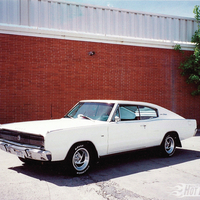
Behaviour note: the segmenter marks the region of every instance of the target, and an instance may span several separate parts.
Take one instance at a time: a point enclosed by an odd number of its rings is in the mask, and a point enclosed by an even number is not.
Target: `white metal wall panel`
[[[7,23],[10,24],[20,25],[21,24],[20,21],[20,10],[21,12],[20,5],[20,0],[7,0],[6,3],[7,1],[6,9],[6,15]],[[7,15],[7,13],[8,13],[10,14]]]
[[[35,27],[39,26],[38,22],[40,21],[38,20],[39,14],[39,1],[31,0],[29,0],[29,22],[28,26]]]
[[[48,2],[41,1],[40,4],[40,8],[38,12],[38,18],[40,19],[39,22],[40,22],[38,26],[41,27],[48,28],[49,26],[49,18],[50,10],[49,8],[50,6]]]
[[[128,37],[169,41],[173,41],[190,42],[192,36],[197,29],[197,25],[194,19],[190,18],[185,18],[161,15],[156,15],[148,13],[141,13],[130,11],[98,7],[87,5],[77,5],[61,0],[0,0],[0,25],[14,25],[30,27],[43,28],[51,30],[71,31],[75,32],[96,34],[96,35]]]
[[[174,30],[172,36],[172,40],[177,41],[179,41],[179,19],[172,19],[173,21],[172,29]]]
[[[3,23],[7,23],[7,18],[6,20],[7,16],[7,12],[6,9],[7,11],[6,7],[7,5],[4,1],[0,1],[0,22]]]
[[[20,9],[21,9],[20,16],[21,25],[27,26],[28,24],[29,26],[29,12],[28,14],[29,8],[29,4],[28,6],[29,1],[25,0],[21,0]]]
[[[189,41],[191,40],[190,36],[193,34],[192,31],[193,29],[194,31],[193,23],[191,21],[187,21],[187,30],[186,28],[187,33],[186,36],[187,36],[186,40]]]

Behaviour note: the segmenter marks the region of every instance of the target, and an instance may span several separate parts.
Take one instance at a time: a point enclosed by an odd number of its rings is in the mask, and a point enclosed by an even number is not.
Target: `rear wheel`
[[[94,162],[94,155],[93,155],[91,147],[89,145],[82,143],[84,144],[78,144],[73,146],[70,150],[66,160],[67,161],[66,165],[67,164],[71,173],[76,175],[80,175],[85,173],[90,169]]]
[[[169,134],[167,135],[166,135],[161,145],[161,147],[162,155],[166,157],[170,157],[174,154],[176,149],[176,145],[174,137]]]

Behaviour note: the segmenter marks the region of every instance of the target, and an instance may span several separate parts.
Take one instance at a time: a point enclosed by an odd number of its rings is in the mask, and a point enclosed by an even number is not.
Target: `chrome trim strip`
[[[6,152],[8,152],[12,154],[17,155],[19,157],[31,159],[35,160],[44,161],[51,161],[52,157],[51,153],[52,152],[39,149],[33,148],[29,148],[27,145],[25,148],[25,145],[21,146],[20,146],[13,144],[8,143],[3,141],[0,141],[0,149]]]
[[[28,144],[24,144],[12,141],[7,140],[5,139],[1,139],[0,137],[0,142],[4,142],[8,144],[17,146],[26,148],[41,149],[41,146],[30,145]]]

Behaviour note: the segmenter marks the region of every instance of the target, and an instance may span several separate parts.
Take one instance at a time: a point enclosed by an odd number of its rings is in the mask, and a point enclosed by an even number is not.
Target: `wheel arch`
[[[69,150],[66,155],[65,159],[67,159],[68,156],[72,148],[73,150],[73,147],[78,146],[83,144],[89,146],[92,150],[93,155],[94,153],[94,157],[96,160],[97,161],[99,157],[98,152],[94,144],[90,141],[78,141],[80,142],[75,142],[69,149]]]
[[[164,140],[167,135],[170,135],[174,138],[176,146],[178,147],[182,147],[182,146],[178,133],[175,131],[171,131],[167,132],[164,136],[162,141],[161,144],[163,144]]]

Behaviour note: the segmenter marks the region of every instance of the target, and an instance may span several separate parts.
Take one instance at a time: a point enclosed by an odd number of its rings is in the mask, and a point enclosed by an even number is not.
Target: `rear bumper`
[[[9,143],[4,141],[0,141],[0,149],[6,152],[8,152],[12,154],[17,155],[18,157],[31,159],[35,160],[44,161],[51,161],[52,157],[51,152],[49,151],[47,151],[24,145],[21,145],[19,146],[15,144]]]

